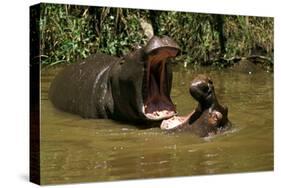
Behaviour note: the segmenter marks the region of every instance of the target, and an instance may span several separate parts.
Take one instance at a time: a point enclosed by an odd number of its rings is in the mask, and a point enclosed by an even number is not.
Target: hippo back
[[[65,111],[81,115],[82,117],[89,118],[106,118],[108,114],[107,111],[110,111],[110,105],[112,105],[112,101],[108,101],[113,98],[106,95],[111,95],[110,91],[110,87],[108,87],[108,75],[111,68],[114,63],[118,63],[121,59],[103,54],[97,54],[91,56],[86,59],[74,64],[68,66],[57,75],[51,84],[49,91],[49,98],[54,105],[58,108]]]

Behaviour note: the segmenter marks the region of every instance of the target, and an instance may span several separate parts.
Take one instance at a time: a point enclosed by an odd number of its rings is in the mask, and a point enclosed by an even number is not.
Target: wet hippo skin
[[[186,116],[181,117],[179,116],[175,116],[169,119],[163,121],[161,125],[161,129],[166,130],[187,130],[193,132],[202,137],[210,135],[215,134],[219,131],[225,130],[231,127],[231,123],[228,119],[228,107],[220,105],[215,94],[215,92],[212,80],[208,77],[204,75],[199,75],[191,82],[190,86],[189,91],[192,97],[197,101],[198,101],[198,105],[193,112]]]
[[[65,111],[80,115],[85,118],[109,118],[118,120],[137,121],[155,121],[170,118],[176,114],[176,109],[170,97],[171,86],[172,82],[172,71],[168,59],[174,57],[180,52],[179,46],[170,38],[166,36],[161,38],[155,36],[149,40],[145,47],[141,48],[122,58],[118,58],[103,54],[95,54],[84,60],[68,66],[57,75],[51,84],[49,91],[49,98],[55,107]]]

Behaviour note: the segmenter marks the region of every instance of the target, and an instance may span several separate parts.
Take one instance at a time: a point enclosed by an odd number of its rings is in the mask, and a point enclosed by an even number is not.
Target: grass
[[[141,26],[141,20],[144,20],[154,26],[154,33],[157,35],[167,35],[173,38],[182,47],[182,53],[178,60],[183,61],[188,64],[213,64],[219,66],[223,65],[218,62],[219,58],[245,57],[253,55],[261,55],[267,57],[273,61],[273,18],[261,17],[202,14],[168,11],[155,11],[100,7],[94,7],[71,5],[49,4],[41,4],[40,27],[40,36],[41,44],[40,49],[42,65],[53,65],[67,63],[73,63],[88,56],[93,53],[100,52],[116,56],[122,56],[139,47],[144,45],[148,39],[144,31]],[[220,26],[217,18],[223,19],[223,25]],[[225,46],[222,51],[221,41]],[[219,40],[222,35],[225,40]],[[218,28],[222,26],[222,31]]]

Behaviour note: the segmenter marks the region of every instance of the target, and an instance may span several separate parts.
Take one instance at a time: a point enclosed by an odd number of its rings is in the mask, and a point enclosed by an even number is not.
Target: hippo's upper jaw
[[[217,103],[217,99],[215,95],[214,88],[212,80],[208,77],[204,75],[199,75],[193,80],[192,81],[189,90],[192,97],[200,104],[200,108],[204,108],[205,109],[210,107]]]

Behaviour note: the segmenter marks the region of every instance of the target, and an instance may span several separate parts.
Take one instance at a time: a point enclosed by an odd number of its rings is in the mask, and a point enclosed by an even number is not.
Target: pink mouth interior
[[[166,67],[165,63],[166,58],[176,56],[177,51],[170,49],[162,49],[161,52],[150,56],[148,60],[147,73],[147,78],[148,94],[144,102],[144,112],[146,117],[153,120],[158,120],[170,118],[176,114],[176,109],[170,98],[169,93],[167,93],[167,82],[168,82],[166,74]]]

